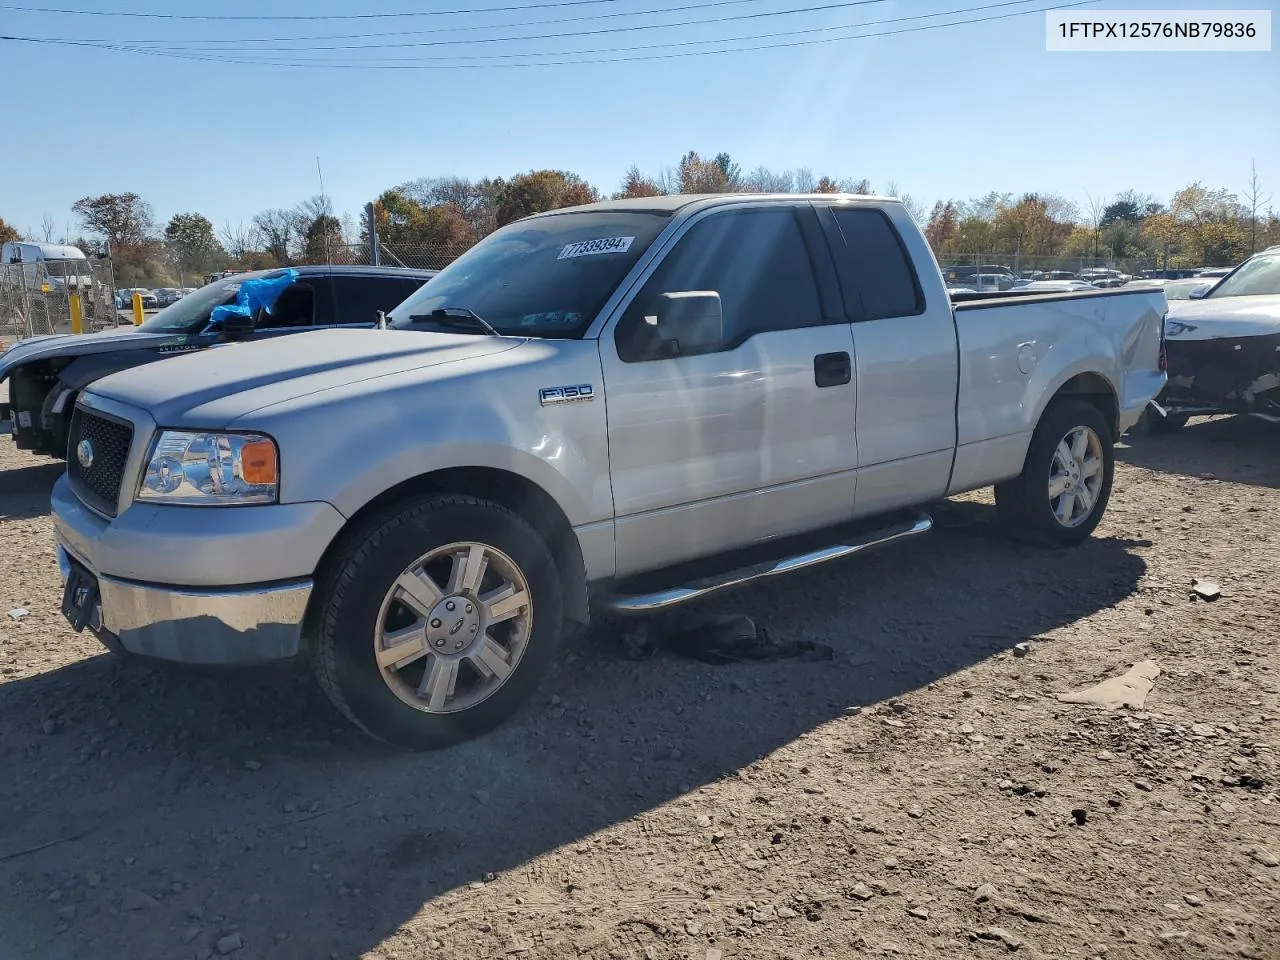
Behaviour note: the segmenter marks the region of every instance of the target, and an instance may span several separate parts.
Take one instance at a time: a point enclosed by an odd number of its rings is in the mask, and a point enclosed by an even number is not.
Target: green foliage
[[[498,195],[496,217],[497,226],[501,226],[533,214],[597,201],[601,198],[597,191],[580,177],[567,171],[549,170],[540,170],[518,175],[503,185]]]
[[[74,203],[72,209],[89,232],[110,243],[114,253],[118,247],[138,247],[153,239],[155,226],[152,207],[136,193],[129,192],[120,194],[105,194],[94,197],[84,197]]]
[[[216,268],[227,255],[215,235],[212,223],[203,215],[196,213],[175,214],[166,226],[164,234],[171,258],[181,275],[190,274],[203,274]]]

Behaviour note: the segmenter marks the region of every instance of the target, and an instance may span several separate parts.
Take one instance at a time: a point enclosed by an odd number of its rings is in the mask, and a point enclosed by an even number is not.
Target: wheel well
[[[1101,375],[1094,373],[1083,373],[1075,376],[1064,383],[1054,395],[1054,399],[1061,397],[1068,396],[1085,401],[1096,407],[1112,430],[1112,441],[1118,440],[1119,418],[1119,410],[1117,398],[1111,384]]]
[[[554,499],[536,484],[517,474],[494,468],[467,467],[446,469],[412,478],[390,488],[373,499],[348,520],[346,528],[407,498],[432,493],[466,494],[496,503],[516,513],[533,527],[547,544],[559,572],[563,591],[565,616],[574,623],[586,624],[589,619],[585,567],[580,545],[569,521]],[[332,543],[325,556],[334,549]]]

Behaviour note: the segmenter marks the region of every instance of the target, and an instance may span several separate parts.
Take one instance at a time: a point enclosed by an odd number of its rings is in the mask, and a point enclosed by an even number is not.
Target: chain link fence
[[[442,269],[467,251],[473,245],[468,243],[440,244],[394,244],[380,243],[378,260],[381,266],[423,269]],[[373,265],[372,251],[367,244],[345,244],[332,247],[329,252],[332,264]]]
[[[117,325],[120,321],[115,305],[113,268],[109,259],[94,259],[0,264],[0,347],[28,337],[71,332],[71,296],[79,296],[85,332]]]

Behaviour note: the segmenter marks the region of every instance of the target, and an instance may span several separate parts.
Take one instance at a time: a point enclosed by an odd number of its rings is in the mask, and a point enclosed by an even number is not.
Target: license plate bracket
[[[99,594],[98,584],[95,577],[73,562],[69,574],[62,599],[61,612],[76,632],[81,632],[90,624]]]

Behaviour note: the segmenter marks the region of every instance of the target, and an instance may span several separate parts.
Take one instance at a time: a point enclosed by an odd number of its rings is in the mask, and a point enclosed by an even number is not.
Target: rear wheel
[[[1114,461],[1111,430],[1099,410],[1087,402],[1063,398],[1050,404],[1033,434],[1021,476],[995,487],[996,506],[1002,523],[1013,536],[1069,547],[1087,539],[1100,521],[1108,503],[1113,479]]]
[[[562,598],[557,571],[545,543],[522,518],[495,504],[469,497],[433,496],[413,501],[377,518],[350,536],[317,586],[325,600],[319,619],[315,667],[320,684],[339,709],[371,735],[414,750],[442,747],[479,735],[503,722],[530,696],[553,663],[561,633]]]

